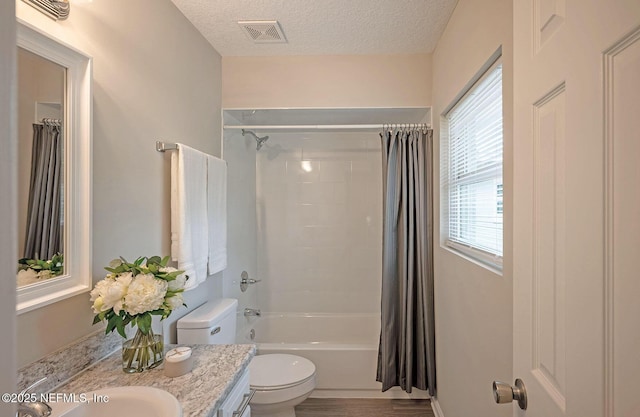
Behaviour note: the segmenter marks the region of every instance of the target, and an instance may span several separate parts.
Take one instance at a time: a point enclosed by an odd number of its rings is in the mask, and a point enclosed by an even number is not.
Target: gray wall
[[[277,56],[243,57],[224,56],[223,61],[223,93],[222,100],[224,108],[273,108],[296,107],[323,108],[430,106],[432,94],[432,56],[428,54],[408,55],[357,55],[321,56]],[[255,77],[257,67],[261,77]]]
[[[511,407],[497,406],[493,401],[491,386],[493,380],[512,381],[512,194],[512,104],[513,100],[512,31],[512,0],[460,0],[433,55],[433,111],[435,148],[439,156],[439,116],[501,44],[503,52],[504,187],[504,268],[501,276],[442,247],[437,239],[435,247],[435,282],[437,378],[437,398],[445,416],[508,417],[512,412]],[[439,193],[435,193],[436,219],[439,219]],[[435,238],[440,239],[439,221],[435,221]],[[436,162],[436,187],[440,184],[438,160]]]
[[[15,90],[15,31],[14,6],[13,2],[0,2],[0,127],[0,196],[0,265],[0,336],[0,370],[0,392],[15,392],[15,288],[15,261],[17,256],[16,243],[16,197],[15,189],[16,167],[14,163],[16,152],[16,113]],[[0,402],[0,415],[7,416],[14,414],[14,404]]]
[[[73,3],[69,20],[54,22],[20,0],[16,2],[17,16],[25,20],[93,57],[93,275],[94,282],[105,277],[103,268],[112,259],[120,255],[131,260],[141,255],[170,254],[170,155],[155,152],[155,141],[180,142],[214,155],[220,155],[221,57],[204,39],[169,0],[113,0]],[[27,364],[97,329],[91,325],[92,317],[88,294],[80,295],[18,316],[18,367]],[[221,274],[217,274],[196,290],[186,294],[186,302],[192,310],[207,299],[222,295]],[[168,319],[166,337],[174,335],[173,322],[188,310],[183,309]]]

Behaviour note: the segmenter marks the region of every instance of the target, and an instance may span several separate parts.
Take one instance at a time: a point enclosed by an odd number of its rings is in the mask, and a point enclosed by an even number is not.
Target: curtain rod
[[[35,122],[35,124],[40,125],[50,125],[61,126],[62,124],[62,119],[44,118],[40,121]]]
[[[262,130],[351,130],[382,129],[386,127],[400,127],[404,128],[415,127],[421,127],[431,128],[431,124],[421,123],[408,123],[388,124],[357,124],[335,125],[224,125],[223,128],[227,130],[239,130],[243,129]]]

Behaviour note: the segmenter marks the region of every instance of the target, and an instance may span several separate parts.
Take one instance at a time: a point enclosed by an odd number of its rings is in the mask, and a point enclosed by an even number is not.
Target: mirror
[[[18,288],[52,279],[64,274],[64,225],[65,221],[64,204],[64,180],[63,171],[65,163],[64,134],[64,91],[66,76],[66,68],[18,46],[17,56],[18,82],[18,244],[19,255],[17,281]]]
[[[18,82],[18,184],[19,233],[18,250],[20,258],[16,263],[17,277],[17,310],[19,314],[89,290],[91,285],[91,119],[91,58],[74,48],[45,34],[29,24],[18,20],[17,30]]]

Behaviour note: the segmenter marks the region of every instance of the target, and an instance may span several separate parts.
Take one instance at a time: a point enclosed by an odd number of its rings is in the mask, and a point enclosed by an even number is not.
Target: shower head
[[[242,129],[242,134],[244,137],[247,133],[254,137],[257,143],[256,148],[256,150],[260,150],[264,142],[266,142],[269,138],[269,136],[259,137],[253,132],[248,130]]]

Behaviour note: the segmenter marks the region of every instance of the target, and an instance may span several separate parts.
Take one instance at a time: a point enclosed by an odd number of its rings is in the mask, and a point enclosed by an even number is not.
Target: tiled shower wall
[[[309,133],[280,133],[268,132],[270,138],[256,156],[256,187],[258,258],[258,276],[264,281],[256,286],[258,302],[263,311],[276,312],[347,313],[377,313],[380,307],[382,219],[382,196],[380,138],[376,132],[354,132],[318,131]]]

